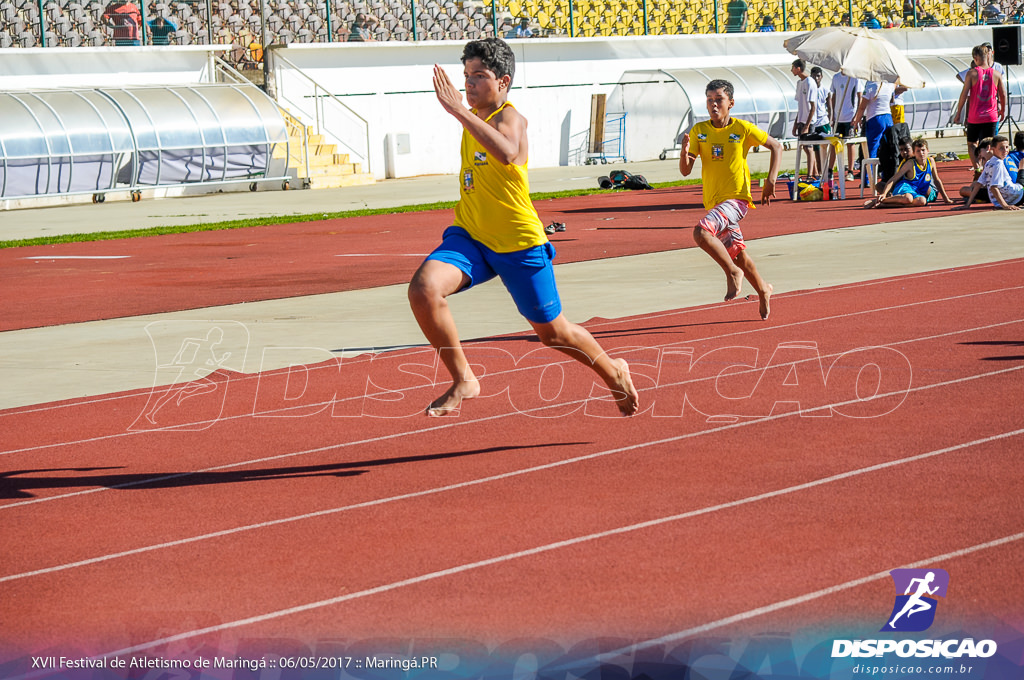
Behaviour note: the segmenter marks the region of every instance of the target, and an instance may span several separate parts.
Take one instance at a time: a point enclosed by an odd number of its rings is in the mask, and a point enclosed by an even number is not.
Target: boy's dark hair
[[[1018,130],[1014,136],[1013,144],[1016,150],[1020,151],[1024,151],[1024,130]]]
[[[802,71],[805,70],[805,62],[801,59],[798,58],[792,62],[792,66],[798,68]]]
[[[734,86],[730,81],[722,79],[716,79],[709,82],[706,88],[706,93],[721,89],[723,90],[731,101],[734,97]]]
[[[1009,143],[1009,139],[1005,136],[1001,135],[996,135],[991,138],[991,145],[995,146],[1000,143],[1005,142]]]
[[[906,146],[908,145],[913,146],[912,139],[906,136],[902,136],[897,139],[897,146]]]
[[[993,137],[985,137],[978,141],[976,145],[976,151],[980,151],[991,146],[993,143]]]
[[[473,41],[466,44],[462,56],[463,63],[470,59],[479,58],[485,67],[494,73],[498,80],[507,74],[510,78],[510,86],[515,70],[515,59],[513,51],[505,41],[495,37],[491,37]]]
[[[813,66],[810,72],[811,76],[823,75],[823,72],[821,68],[817,66]]]

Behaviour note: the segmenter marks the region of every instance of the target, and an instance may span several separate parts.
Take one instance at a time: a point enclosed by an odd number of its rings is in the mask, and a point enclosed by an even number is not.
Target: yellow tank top
[[[544,244],[547,240],[542,224],[529,196],[527,165],[503,164],[490,159],[487,151],[468,131],[464,130],[461,145],[461,182],[460,201],[455,207],[453,224],[466,230],[474,239],[496,252],[513,252]],[[510,103],[507,102],[486,120],[488,121]]]
[[[690,152],[701,157],[704,207],[709,210],[725,200],[736,199],[744,201],[753,207],[749,167],[746,160],[748,150],[753,146],[764,144],[767,139],[767,133],[745,120],[732,118],[729,124],[722,128],[715,128],[710,121],[703,121],[694,125],[690,133]]]

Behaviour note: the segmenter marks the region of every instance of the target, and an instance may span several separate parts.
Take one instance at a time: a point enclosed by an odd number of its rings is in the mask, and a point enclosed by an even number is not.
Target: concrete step
[[[311,177],[306,178],[313,189],[346,187],[347,186],[361,186],[375,184],[375,178],[372,174],[368,173],[346,171],[341,173],[336,169],[332,172],[311,169]],[[290,167],[289,174],[293,177],[302,178],[305,171]],[[293,185],[302,185],[303,179],[293,180]]]

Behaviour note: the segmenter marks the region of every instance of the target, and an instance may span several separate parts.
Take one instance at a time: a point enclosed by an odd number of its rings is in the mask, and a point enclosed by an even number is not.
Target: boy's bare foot
[[[612,391],[619,409],[623,416],[631,416],[639,411],[639,397],[631,378],[627,362],[623,358],[614,360],[616,371],[615,383],[607,385]]]
[[[773,292],[773,286],[769,282],[766,286],[766,291],[762,294],[759,293],[759,312],[762,320],[767,320],[770,313],[770,298]]]
[[[743,270],[735,266],[732,271],[727,276],[727,292],[724,300],[729,301],[737,297],[741,289],[744,278]]]
[[[461,404],[463,400],[473,398],[479,395],[480,391],[479,382],[475,379],[455,383],[441,396],[433,401],[427,408],[425,412],[427,416],[436,417],[459,414]]]

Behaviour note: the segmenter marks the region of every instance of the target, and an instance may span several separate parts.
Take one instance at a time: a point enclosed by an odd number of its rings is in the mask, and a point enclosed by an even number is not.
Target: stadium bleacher
[[[524,17],[536,36],[674,35],[725,32],[726,0],[674,2],[666,0],[516,0],[493,2],[477,0],[149,0],[140,6],[144,24],[161,15],[176,27],[169,44],[234,44],[233,58],[241,68],[251,68],[264,43],[319,42],[345,41],[357,13],[372,15],[379,21],[370,29],[374,40],[388,41],[473,39],[493,35],[503,36]],[[747,31],[756,31],[767,22],[776,30],[803,31],[821,26],[863,22],[870,11],[884,27],[945,25],[950,26],[1020,22],[1023,3],[1015,5],[1013,0],[960,2],[948,0],[917,0],[916,11],[894,0],[748,0]],[[106,4],[92,0],[45,0],[41,15],[38,0],[0,0],[0,48],[114,45],[112,27],[102,19]],[[146,44],[152,44],[152,32],[144,26]]]

